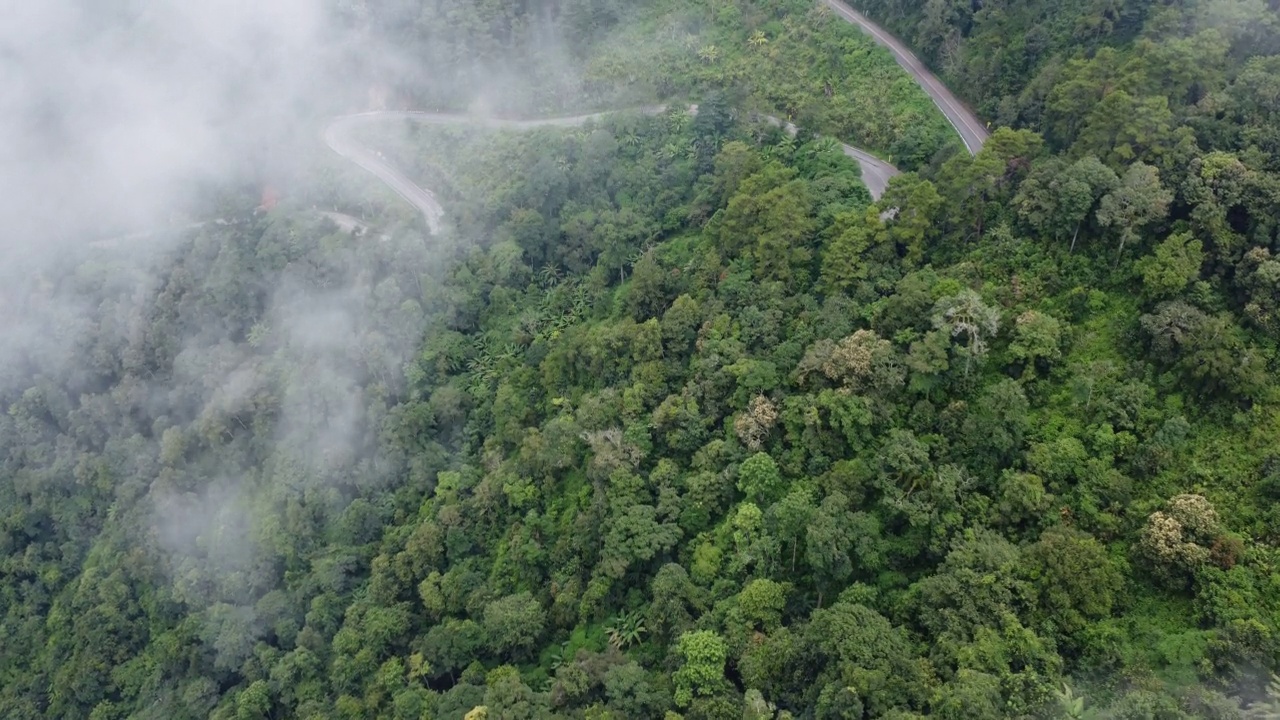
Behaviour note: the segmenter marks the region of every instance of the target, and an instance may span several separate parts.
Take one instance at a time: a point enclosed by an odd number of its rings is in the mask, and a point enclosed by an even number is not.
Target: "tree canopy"
[[[1274,379],[1280,338],[1280,101],[1275,10],[1261,2],[928,3],[870,0],[857,4],[898,31],[998,128],[977,155],[964,154],[937,112],[883,50],[825,10],[796,2],[476,2],[342,3],[354,26],[441,62],[472,53],[481,64],[456,68],[463,81],[527,55],[543,31],[559,33],[584,74],[517,86],[539,110],[614,101],[621,82],[648,101],[694,96],[700,111],[618,112],[577,127],[527,130],[390,124],[362,138],[438,194],[450,220],[437,236],[387,191],[324,159],[264,213],[252,188],[220,188],[214,201],[233,219],[192,230],[163,258],[94,249],[10,294],[43,312],[55,297],[84,306],[64,363],[25,356],[0,371],[0,714],[7,718],[1073,718],[1257,718],[1280,709],[1280,555],[1280,396]],[[907,169],[873,203],[851,158],[819,134],[867,144]],[[458,86],[406,76],[403,92],[449,105]],[[358,213],[369,229],[345,231],[312,206]],[[790,115],[802,129],[793,137],[750,111]],[[535,53],[525,72],[547,74],[557,63]]]

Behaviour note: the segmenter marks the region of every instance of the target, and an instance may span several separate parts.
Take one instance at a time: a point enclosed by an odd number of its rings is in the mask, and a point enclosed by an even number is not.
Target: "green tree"
[[[999,128],[973,157],[963,154],[957,155],[945,163],[939,174],[939,187],[942,195],[950,199],[953,204],[950,216],[966,230],[971,229],[975,237],[981,238],[995,208],[1012,194],[1025,171],[1040,154],[1043,147],[1043,139],[1033,131]]]
[[[723,639],[714,632],[705,630],[684,633],[678,640],[674,649],[681,660],[681,665],[672,676],[675,689],[675,703],[681,707],[688,707],[695,697],[716,695],[725,682],[724,671],[727,658],[727,648]]]
[[[799,549],[814,515],[817,510],[812,489],[802,486],[796,486],[784,497],[768,509],[766,515],[771,531],[783,543],[790,545],[790,570],[794,573]]]
[[[786,487],[776,462],[767,453],[759,452],[747,458],[739,467],[737,487],[746,497],[747,501],[762,506],[766,506],[773,502],[785,492]]]
[[[968,373],[974,360],[981,361],[987,353],[989,341],[998,333],[1000,321],[1000,313],[998,309],[985,304],[981,297],[972,290],[966,289],[955,295],[940,299],[934,306],[933,315],[934,327],[947,333],[953,338],[964,340],[965,373]]]
[[[721,247],[731,252],[741,252],[753,261],[757,277],[788,282],[808,263],[815,226],[812,216],[813,201],[807,181],[796,177],[796,172],[777,163],[771,163],[755,174],[742,181],[720,217],[719,236]]]
[[[1136,239],[1142,227],[1164,220],[1173,196],[1161,183],[1158,169],[1139,161],[1129,166],[1121,177],[1119,185],[1101,199],[1097,211],[1097,220],[1101,226],[1116,229],[1120,239],[1117,255],[1117,263],[1126,244]]]
[[[775,581],[761,578],[749,582],[738,595],[738,605],[746,620],[766,631],[771,631],[780,626],[783,611],[786,604],[786,588]]]
[[[1015,611],[1029,591],[1026,581],[1020,577],[1021,554],[1016,546],[993,531],[970,531],[957,540],[936,573],[920,581],[911,592],[919,605],[918,620],[932,636],[962,641],[976,638],[981,628],[1000,626],[1004,616]]]
[[[634,504],[611,519],[601,551],[600,570],[609,578],[620,579],[637,564],[647,562],[671,549],[681,537],[681,530],[674,522],[662,522],[654,505]]]
[[[1143,257],[1135,264],[1135,268],[1142,277],[1145,289],[1150,296],[1157,299],[1163,299],[1177,295],[1190,283],[1199,278],[1201,268],[1205,260],[1202,243],[1187,233],[1175,233],[1157,245],[1153,254]]]
[[[1236,277],[1247,295],[1244,315],[1257,327],[1274,335],[1280,332],[1280,264],[1266,248],[1256,247],[1245,253],[1236,270]]]
[[[271,700],[267,683],[262,680],[256,680],[236,696],[236,720],[264,720],[270,716],[271,706]]]
[[[627,717],[659,717],[670,707],[671,699],[654,680],[651,674],[634,661],[623,664],[615,665],[604,672],[603,685],[609,707],[621,712]]]
[[[809,521],[809,526],[805,533],[805,559],[818,581],[818,588],[828,589],[844,583],[854,570],[854,561],[851,554],[855,539],[852,535],[852,513],[849,509],[849,500],[841,493],[833,493],[824,499]],[[818,603],[822,606],[822,593],[818,593]]]
[[[861,212],[848,212],[837,217],[832,238],[823,247],[821,260],[820,283],[823,292],[830,295],[852,293],[860,282],[866,281],[870,274],[866,256],[870,250],[880,242],[883,236],[884,228],[874,207]]]
[[[1087,533],[1069,527],[1057,526],[1044,532],[1038,541],[1027,549],[1025,569],[1037,595],[1038,614],[1044,621],[1051,622],[1067,634],[1081,632],[1088,623],[1109,616],[1120,594],[1124,580],[1121,569],[1108,555],[1103,545]]]
[[[652,631],[665,638],[675,638],[693,622],[693,612],[698,609],[698,590],[693,584],[685,568],[675,563],[669,563],[662,566],[655,575],[651,584],[651,601],[648,607],[647,622]]]
[[[1020,186],[1013,202],[1020,218],[1034,231],[1044,236],[1062,240],[1070,234],[1069,252],[1074,252],[1080,232],[1086,221],[1095,213],[1098,201],[1120,184],[1117,174],[1092,155],[1088,155],[1070,164],[1058,157],[1050,158],[1036,165]]]
[[[1178,143],[1173,129],[1175,122],[1168,98],[1163,96],[1135,96],[1124,90],[1116,90],[1109,93],[1093,107],[1074,145],[1076,149],[1096,155],[1109,164],[1115,166],[1142,160],[1156,161]]]
[[[519,657],[533,650],[544,629],[546,622],[546,613],[541,604],[526,591],[490,601],[483,608],[483,627],[490,647],[498,654]]]
[[[1152,350],[1160,364],[1176,369],[1186,378],[1195,380],[1197,390],[1207,396],[1223,391],[1242,397],[1255,396],[1265,385],[1262,359],[1257,350],[1248,343],[1240,330],[1226,314],[1211,316],[1179,299],[1159,304],[1151,313],[1140,316],[1140,324],[1150,339]]]
[[[1051,363],[1060,359],[1062,354],[1061,350],[1063,331],[1062,324],[1053,316],[1033,310],[1028,310],[1015,318],[1013,330],[1013,339],[1010,343],[1009,350],[1011,356],[1032,365],[1038,362]]]
[[[936,237],[944,200],[932,182],[909,173],[893,177],[874,210],[882,209],[890,214],[884,225],[884,237],[895,248],[895,259],[900,257],[908,268],[918,266],[924,259],[928,241]]]
[[[828,699],[825,704],[829,708],[843,707],[851,710],[861,707],[873,716],[884,716],[892,710],[922,709],[925,687],[921,682],[922,665],[914,654],[907,633],[876,612],[862,605],[841,601],[826,609],[815,610],[804,630],[804,653],[821,673],[809,690],[810,703],[825,695]],[[846,687],[855,691],[851,697],[841,694]]]
[[[762,169],[762,160],[758,151],[742,141],[732,141],[725,144],[715,158],[713,189],[719,204],[725,204],[736,194],[742,182]]]
[[[487,674],[485,681],[484,706],[487,710],[485,717],[496,718],[510,718],[514,720],[536,720],[547,717],[548,709],[545,695],[535,692],[524,683],[517,669],[508,665],[494,669]]]

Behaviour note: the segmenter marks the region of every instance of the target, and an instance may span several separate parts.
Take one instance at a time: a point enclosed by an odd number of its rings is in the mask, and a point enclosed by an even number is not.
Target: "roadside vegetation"
[[[916,169],[942,148],[959,142],[928,97],[891,57],[856,27],[838,18],[828,7],[803,1],[775,3],[675,3],[649,11],[647,18],[620,26],[614,39],[602,44],[588,61],[586,80],[607,87],[638,85],[655,89],[657,96],[700,94],[713,90],[729,91],[733,106],[779,116],[811,130],[875,151],[904,169]]]

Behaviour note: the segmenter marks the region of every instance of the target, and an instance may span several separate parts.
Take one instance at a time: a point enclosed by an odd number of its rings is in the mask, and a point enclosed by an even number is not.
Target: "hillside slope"
[[[987,3],[870,3],[863,9],[898,29],[956,90],[990,117],[1016,111],[970,156],[925,93],[863,33],[807,2],[475,2],[343,4],[372,38],[447,57],[473,53],[485,67],[449,67],[456,77],[406,75],[399,90],[423,103],[467,105],[454,82],[508,72],[511,111],[696,95],[699,113],[616,113],[577,127],[521,129],[387,123],[360,137],[438,201],[451,220],[437,235],[386,187],[326,152],[271,212],[255,213],[257,192],[231,191],[212,199],[230,221],[199,226],[173,253],[144,262],[103,247],[5,293],[4,317],[49,317],[46,346],[69,348],[56,363],[37,353],[0,367],[0,713],[4,718],[669,718],[1254,718],[1277,712],[1280,690],[1268,682],[1280,663],[1279,386],[1275,383],[1280,310],[1280,114],[1266,18],[1246,14],[1253,36],[1228,33],[1243,3]],[[813,133],[858,139],[908,168],[872,202],[850,157]],[[788,115],[805,131],[794,136],[737,108]],[[1044,48],[1017,71],[1007,60],[1019,44]],[[983,44],[999,27],[1015,31],[1009,52]],[[540,55],[522,55],[535,38],[559,38]],[[990,83],[963,81],[990,60]],[[316,210],[357,219],[347,231]]]

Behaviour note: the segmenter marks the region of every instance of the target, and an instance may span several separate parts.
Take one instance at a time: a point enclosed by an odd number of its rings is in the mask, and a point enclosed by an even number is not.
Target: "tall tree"
[[[1099,224],[1117,231],[1120,240],[1117,252],[1117,264],[1122,255],[1126,244],[1135,240],[1144,226],[1164,220],[1173,196],[1161,183],[1158,169],[1139,161],[1131,165],[1121,177],[1119,185],[1101,199],[1096,213]]]

